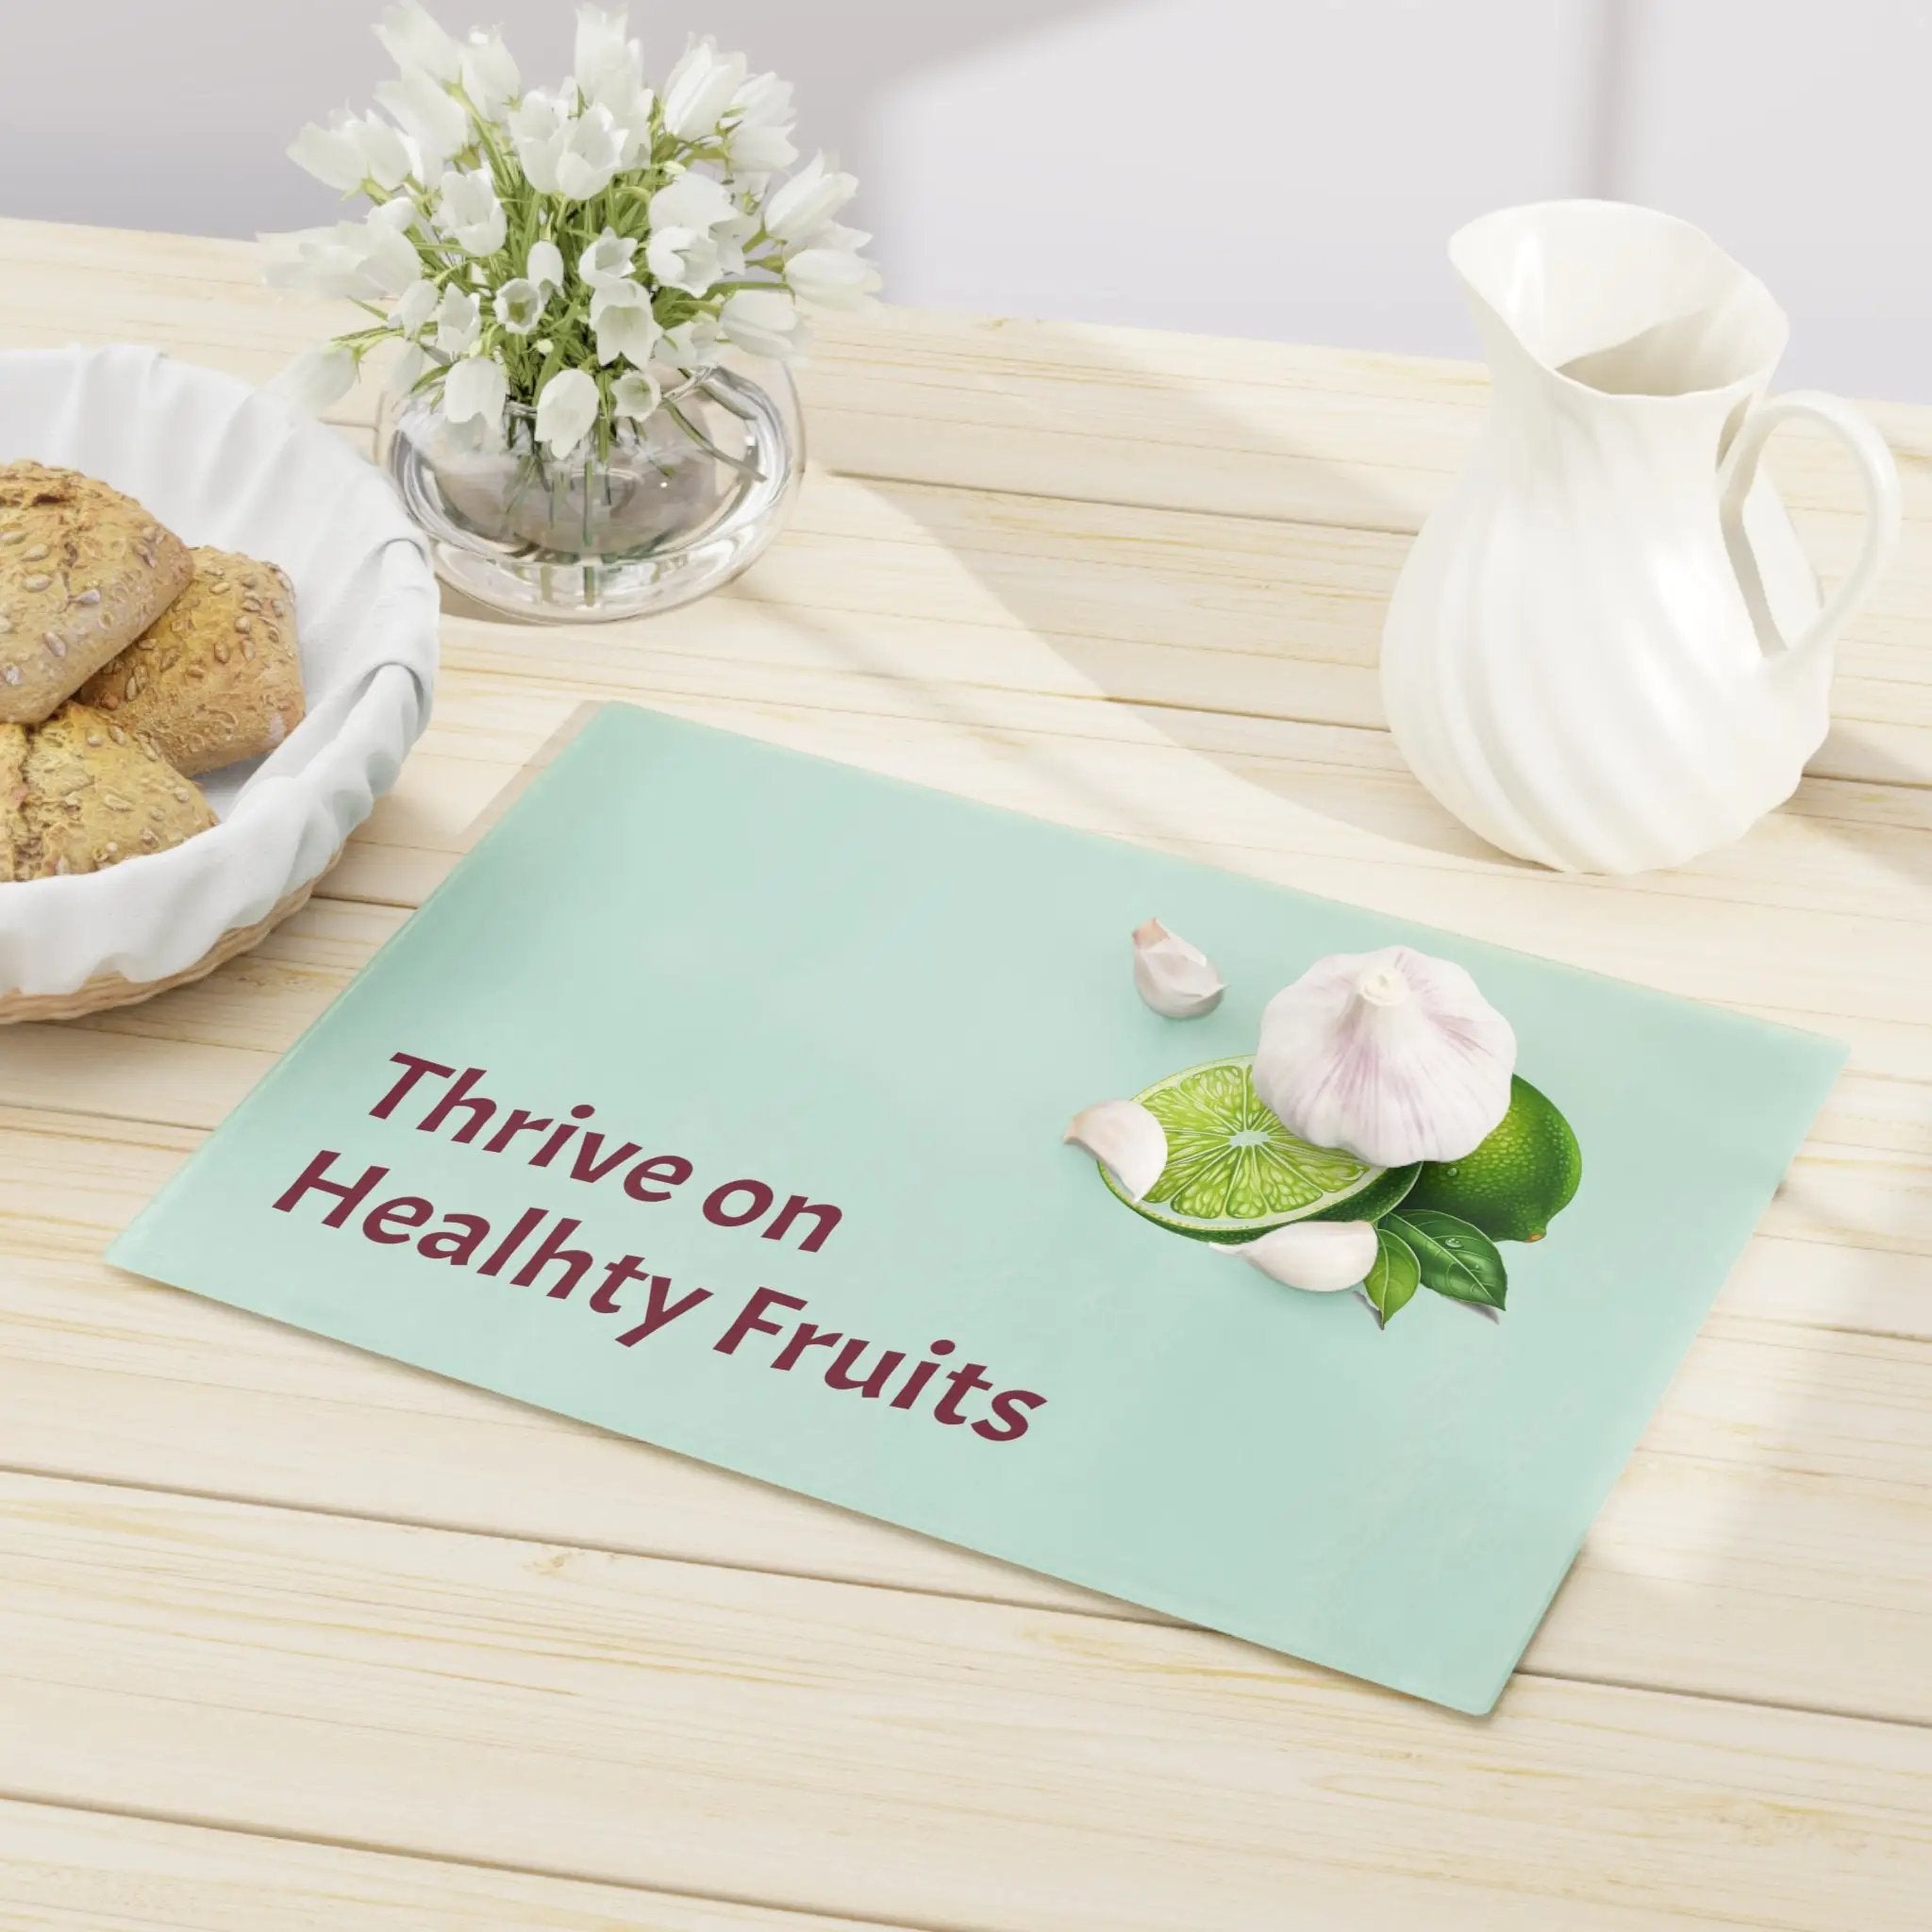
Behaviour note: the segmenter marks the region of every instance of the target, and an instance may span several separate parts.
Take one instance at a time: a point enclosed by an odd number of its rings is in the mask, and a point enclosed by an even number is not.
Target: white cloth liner
[[[279,564],[293,579],[307,708],[303,724],[268,758],[201,780],[223,823],[176,847],[91,874],[0,885],[0,987],[32,994],[61,994],[109,970],[142,982],[189,969],[230,928],[248,925],[325,868],[394,778],[427,718],[436,670],[439,597],[426,546],[384,476],[336,432],[230,377],[175,361],[150,348],[119,346],[0,354],[0,462],[26,457],[84,471],[134,496],[186,542],[229,548]]]

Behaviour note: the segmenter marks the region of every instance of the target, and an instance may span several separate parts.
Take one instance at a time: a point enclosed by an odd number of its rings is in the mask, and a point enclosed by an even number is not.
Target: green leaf
[[[1385,1224],[1376,1228],[1377,1255],[1361,1287],[1382,1327],[1414,1296],[1422,1278],[1419,1259],[1413,1248]]]
[[[1441,1211],[1422,1208],[1391,1214],[1383,1225],[1413,1249],[1420,1267],[1422,1284],[1445,1297],[1500,1309],[1505,1306],[1507,1273],[1501,1255],[1490,1239],[1471,1224]]]

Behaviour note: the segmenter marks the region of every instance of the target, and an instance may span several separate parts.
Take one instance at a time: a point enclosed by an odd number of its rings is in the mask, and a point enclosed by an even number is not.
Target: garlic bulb
[[[1469,974],[1458,965],[1397,945],[1368,955],[1335,955],[1319,961],[1266,1006],[1253,1068],[1256,1092],[1292,1132],[1318,1146],[1338,1148],[1380,1166],[1460,1158],[1472,1152],[1502,1120],[1508,1108],[1517,1041],[1508,1023],[1485,1001]]]
[[[1221,1252],[1235,1255],[1288,1287],[1310,1292],[1335,1292],[1357,1287],[1365,1280],[1377,1256],[1375,1225],[1366,1221],[1340,1222],[1306,1221],[1277,1228],[1248,1243],[1222,1247]]]
[[[1158,919],[1151,918],[1132,932],[1135,984],[1147,1007],[1165,1017],[1182,1019],[1201,1016],[1213,1010],[1220,1002],[1225,987],[1214,966],[1197,947],[1165,928]]]
[[[1074,1117],[1063,1137],[1065,1142],[1080,1146],[1109,1170],[1133,1201],[1141,1201],[1167,1166],[1168,1151],[1166,1136],[1157,1117],[1136,1101],[1108,1101],[1091,1106]]]

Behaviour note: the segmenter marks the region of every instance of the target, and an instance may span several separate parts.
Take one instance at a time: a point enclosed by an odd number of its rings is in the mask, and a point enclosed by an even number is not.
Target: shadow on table
[[[922,480],[919,452],[847,471],[939,543],[1015,624],[1076,675],[1035,689],[1080,690],[1252,789],[1375,840],[1512,874],[1541,871],[1491,847],[1439,807],[1407,771],[1385,728],[1376,670],[1386,605],[1422,514],[1446,483],[1441,403],[1417,402],[1418,429],[1437,444],[1421,489],[1382,487],[1370,461],[1337,463],[1295,439],[1293,411],[1261,422],[1280,375],[1264,369],[1252,383],[1257,414],[1241,413],[1235,379],[1225,405],[1163,358],[1158,372],[1135,360],[1133,334],[1026,324],[1027,368],[1003,401],[1009,421],[1022,395],[1034,411],[1007,459],[973,443],[963,483]],[[1932,774],[1856,724],[1840,724],[1815,764],[1881,787],[1924,788]],[[1874,834],[1871,811],[1841,815],[1813,798],[1806,822],[1915,886],[1932,865],[1922,839]],[[1150,419],[1143,437],[1094,427],[1094,395],[1117,396],[1124,413],[1144,399]],[[969,722],[971,680],[937,676],[920,690],[931,709]],[[1336,404],[1359,403],[1367,445],[1398,443],[1388,424],[1401,408],[1341,393]],[[1107,802],[1157,839],[1177,830],[1138,797]],[[863,639],[840,640],[848,659],[864,656]],[[1314,423],[1328,398],[1309,394],[1306,414]],[[998,707],[988,704],[977,722],[997,730]],[[1123,458],[1110,474],[1104,460],[1111,441]]]
[[[1027,324],[1027,354],[1049,359],[1025,384],[1047,397],[1059,386],[1082,420],[1062,424],[1051,400],[1037,404],[1037,421],[1016,436],[1010,467],[974,450],[973,487],[919,479],[916,455],[891,476],[855,466],[845,473],[926,531],[1021,628],[1075,675],[1041,677],[1032,689],[1104,701],[1117,711],[1091,735],[1122,735],[1119,708],[1130,709],[1138,727],[1294,808],[1386,841],[1512,870],[1520,863],[1491,849],[1442,810],[1409,774],[1383,726],[1376,675],[1382,614],[1418,517],[1378,485],[1369,462],[1344,467],[1302,445],[1284,428],[1238,416],[1180,376],[1136,364],[1125,330],[1110,365],[1102,332],[1066,327],[1063,385],[1050,364],[1060,331],[1052,324]],[[1117,395],[1124,411],[1145,398],[1150,420],[1140,441],[1130,423],[1118,435],[1134,454],[1110,472],[1091,415],[1094,395]],[[997,731],[1002,708],[974,702],[974,682],[953,675],[922,686],[921,698],[937,713]],[[1181,830],[1141,795],[1106,798],[1111,814],[1159,839]],[[862,638],[839,640],[848,662],[866,656]],[[1041,497],[1064,503],[1064,514],[1041,513]],[[1245,478],[1261,508],[1243,511]],[[1361,399],[1365,425],[1379,407]]]

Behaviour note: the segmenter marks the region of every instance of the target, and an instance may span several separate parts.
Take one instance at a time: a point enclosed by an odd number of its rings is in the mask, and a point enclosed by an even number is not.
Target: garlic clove
[[[1134,982],[1144,1003],[1161,1016],[1178,1019],[1197,1017],[1212,1011],[1220,1003],[1225,987],[1214,966],[1197,947],[1165,928],[1158,919],[1150,918],[1132,932]]]
[[[1378,1253],[1374,1224],[1365,1221],[1340,1222],[1304,1221],[1277,1228],[1245,1244],[1221,1247],[1223,1253],[1238,1256],[1283,1285],[1305,1291],[1326,1293],[1356,1288],[1366,1279]]]
[[[1336,955],[1320,960],[1265,1008],[1252,1074],[1257,1093],[1292,1132],[1318,1146],[1337,1148],[1381,1166],[1459,1158],[1473,1151],[1507,1112],[1517,1047],[1512,1027],[1482,996],[1470,974],[1460,966],[1399,945],[1364,955]]]
[[[1145,1107],[1135,1101],[1108,1101],[1087,1108],[1074,1117],[1063,1136],[1064,1142],[1080,1146],[1111,1173],[1132,1200],[1140,1202],[1164,1171],[1168,1158],[1167,1139],[1159,1122]]]

